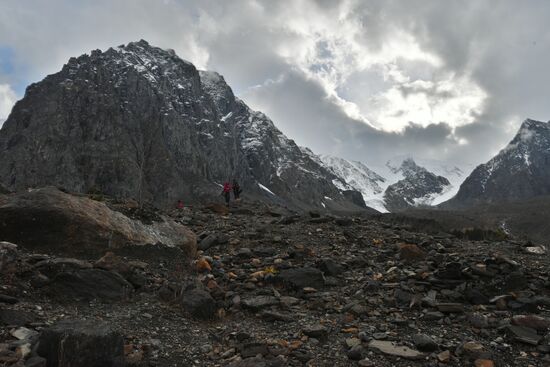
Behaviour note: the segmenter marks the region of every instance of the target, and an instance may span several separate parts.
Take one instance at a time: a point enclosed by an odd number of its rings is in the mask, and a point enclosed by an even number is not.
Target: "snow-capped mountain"
[[[109,195],[151,201],[158,205],[172,205],[178,198],[190,203],[201,198],[212,198],[219,194],[219,183],[236,177],[248,195],[298,208],[316,208],[357,209],[361,203],[354,199],[357,195],[336,187],[337,177],[278,130],[270,119],[261,112],[254,111],[234,95],[222,76],[214,72],[198,71],[192,64],[181,59],[172,51],[153,47],[144,40],[104,51],[97,50],[69,61],[60,71],[27,88],[24,98],[16,104],[0,131],[0,181],[13,190],[54,184],[79,193],[98,190]]]
[[[386,184],[386,179],[367,167],[365,164],[357,161],[350,161],[337,157],[325,155],[320,157],[323,164],[341,179],[333,182],[342,189],[354,190],[359,191],[362,195],[366,205],[382,212],[386,211],[382,197]]]
[[[520,200],[542,195],[550,195],[550,122],[543,122],[527,119],[522,124],[518,132],[511,142],[494,157],[486,163],[479,165],[463,183],[455,197],[442,205],[450,207],[461,207],[483,202],[495,202]]]
[[[454,196],[468,171],[468,165],[461,168],[446,163],[434,160],[414,159],[408,156],[400,156],[392,158],[382,166],[373,166],[369,167],[363,163],[330,156],[321,156],[322,163],[341,179],[337,182],[346,182],[344,187],[361,192],[364,200],[367,205],[381,212],[396,211],[418,206],[436,205]]]
[[[436,175],[425,168],[418,165],[411,157],[403,161],[400,166],[392,169],[393,173],[401,173],[403,178],[387,187],[384,193],[384,200],[386,208],[390,211],[397,211],[416,206],[430,205],[434,201],[436,197],[444,193],[449,189],[451,185],[448,179],[442,176]]]

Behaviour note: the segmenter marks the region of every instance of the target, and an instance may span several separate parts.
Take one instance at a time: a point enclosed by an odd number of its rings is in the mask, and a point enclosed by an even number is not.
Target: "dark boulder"
[[[293,287],[298,288],[312,287],[318,289],[323,288],[325,284],[325,280],[323,274],[319,269],[308,267],[301,268],[296,268],[286,269],[280,272],[278,277],[284,283]]]
[[[210,293],[201,286],[197,284],[193,284],[185,286],[181,296],[181,304],[184,310],[186,311],[194,317],[201,319],[214,319],[217,309],[215,300],[212,297]]]
[[[125,365],[124,358],[124,339],[119,333],[114,331],[108,323],[95,320],[80,321],[72,320],[64,320],[41,332],[36,352],[40,356],[46,358],[48,367],[121,367]]]
[[[213,233],[201,240],[198,246],[198,249],[204,251],[212,247],[225,244],[229,242],[229,238],[225,234],[219,233]]]
[[[196,250],[196,238],[192,231],[168,218],[148,225],[130,218],[119,212],[112,210],[104,203],[84,197],[68,194],[51,187],[39,189],[0,197],[0,216],[1,240],[11,241],[28,248],[67,254],[90,256],[101,256],[107,251],[130,245],[141,245],[161,243],[167,246],[179,246],[192,256]]]
[[[318,264],[319,269],[326,275],[329,276],[335,276],[340,274],[344,271],[344,267],[340,264],[331,259],[322,259]]]

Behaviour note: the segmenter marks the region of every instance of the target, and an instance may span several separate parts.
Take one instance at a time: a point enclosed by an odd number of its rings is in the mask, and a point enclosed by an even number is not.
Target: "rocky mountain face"
[[[10,189],[56,185],[75,192],[101,192],[117,197],[131,197],[141,202],[146,201],[162,206],[172,205],[178,199],[190,202],[217,196],[222,182],[236,177],[248,195],[298,208],[316,208],[355,209],[360,208],[332,182],[338,178],[313,159],[279,131],[266,115],[252,110],[236,97],[219,73],[199,71],[191,64],[181,59],[172,51],[153,47],[143,40],[102,52],[98,50],[69,60],[62,70],[27,88],[24,98],[17,103],[0,131],[0,180]]]
[[[387,209],[391,211],[397,211],[406,209],[410,207],[422,205],[429,205],[435,195],[441,194],[450,184],[449,180],[442,176],[438,176],[419,166],[411,159],[405,159],[397,170],[405,177],[387,188],[384,193],[384,198]]]
[[[524,121],[514,139],[492,159],[486,163],[478,166],[464,182],[461,186],[456,196],[442,205],[445,207],[464,207],[482,203],[494,203],[519,200],[550,194],[550,123],[537,121],[528,119]]]
[[[388,161],[384,167],[376,167],[376,172],[360,162],[350,161],[341,158],[329,156],[322,156],[322,163],[337,176],[341,179],[334,182],[344,188],[359,191],[362,195],[366,205],[381,212],[398,211],[413,207],[433,205],[454,192],[453,189],[458,186],[457,182],[463,177],[463,171],[457,167],[444,165],[440,162],[430,161],[423,161],[429,168],[417,164],[415,160],[406,157],[396,158]]]

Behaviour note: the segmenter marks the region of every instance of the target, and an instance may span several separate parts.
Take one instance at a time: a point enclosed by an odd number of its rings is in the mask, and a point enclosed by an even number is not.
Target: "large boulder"
[[[36,288],[42,288],[49,294],[61,300],[84,300],[99,299],[103,301],[113,301],[127,299],[134,289],[131,267],[128,263],[123,263],[127,266],[122,266],[122,260],[109,252],[95,264],[95,269],[91,262],[69,258],[57,258],[40,261],[34,265],[33,269],[36,273],[33,284]],[[114,260],[120,261],[120,266],[114,266]]]
[[[89,320],[85,321],[64,320],[41,332],[37,348],[37,354],[47,359],[47,367],[121,367],[125,365],[124,358],[124,339],[120,334],[112,330],[108,323]]]
[[[48,187],[10,195],[0,195],[0,240],[15,242],[25,247],[51,252],[95,257],[102,255],[107,251],[132,245],[161,244],[171,247],[181,247],[187,255],[193,255],[196,250],[196,237],[192,231],[168,218],[164,217],[150,224],[145,224],[138,220],[134,220],[117,211],[111,210],[105,203],[93,200],[87,197],[68,194],[52,187]]]

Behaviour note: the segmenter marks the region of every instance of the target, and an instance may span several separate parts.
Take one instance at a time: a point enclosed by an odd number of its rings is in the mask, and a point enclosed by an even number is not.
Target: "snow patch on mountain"
[[[362,195],[366,205],[382,212],[387,212],[383,202],[383,195],[386,184],[386,179],[377,173],[370,169],[363,163],[356,161],[350,161],[337,157],[327,155],[319,156],[321,162],[333,173],[340,178],[342,182],[333,182],[340,190],[354,190],[359,191]]]
[[[397,156],[387,161],[384,166],[368,166],[362,162],[352,161],[337,157],[324,155],[319,158],[323,164],[340,179],[332,182],[341,190],[347,190],[351,189],[361,192],[364,200],[367,205],[381,212],[388,212],[388,200],[395,201],[395,196],[404,199],[404,205],[413,206],[423,206],[436,205],[447,200],[455,195],[470,168],[467,164],[460,167],[436,160],[414,159],[409,156]]]
[[[493,202],[512,201],[530,198],[536,196],[550,194],[550,171],[549,167],[550,157],[550,122],[544,122],[527,119],[522,124],[512,141],[496,155],[486,163],[477,166],[461,186],[455,197],[448,201],[446,205],[452,207],[462,207],[483,202]]]

